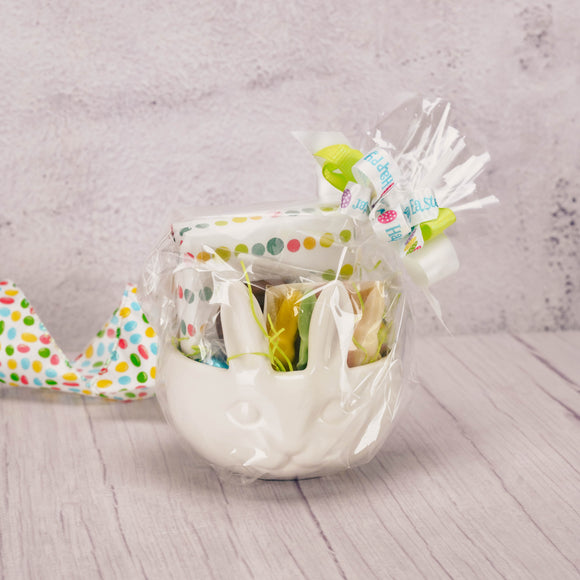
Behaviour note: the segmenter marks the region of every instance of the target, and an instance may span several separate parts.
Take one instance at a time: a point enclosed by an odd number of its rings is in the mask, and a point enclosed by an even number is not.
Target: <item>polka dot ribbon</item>
[[[0,281],[0,386],[29,387],[54,390],[125,401],[153,396],[156,371],[157,337],[137,299],[135,286],[127,285],[120,306],[83,352],[71,363],[49,333],[22,291],[12,281]]]

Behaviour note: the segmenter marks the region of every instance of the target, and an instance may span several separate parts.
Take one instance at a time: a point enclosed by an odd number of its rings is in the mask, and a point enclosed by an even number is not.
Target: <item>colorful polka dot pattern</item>
[[[246,254],[258,257],[277,257],[283,260],[285,251],[289,256],[304,251],[323,250],[338,245],[346,245],[352,240],[353,232],[349,229],[343,229],[334,233],[321,232],[316,237],[312,235],[280,237],[274,236],[248,243],[240,242],[229,247],[221,246],[214,250],[200,249],[187,251],[183,254],[191,259],[206,262],[210,260],[220,260],[227,263],[232,257],[237,258]],[[173,240],[180,245],[184,244],[185,238],[212,229],[216,231],[222,230],[225,226],[232,227],[231,233],[235,238],[236,225],[253,223],[260,224],[275,218],[291,218],[310,217],[331,213],[335,213],[337,208],[333,206],[319,206],[296,209],[277,210],[270,214],[239,216],[208,217],[204,221],[192,222],[187,225],[183,224],[171,229]]]
[[[238,257],[244,254],[250,254],[254,256],[278,256],[285,251],[293,254],[302,250],[313,250],[319,247],[324,249],[329,248],[336,244],[347,244],[351,241],[352,235],[352,231],[348,229],[344,229],[338,233],[338,240],[331,232],[324,233],[316,238],[312,236],[308,236],[301,238],[295,237],[285,241],[278,237],[273,237],[262,242],[257,242],[249,246],[243,243],[239,243],[232,248],[222,246],[216,249],[215,252],[201,251],[196,254],[191,253],[187,253],[188,258],[202,262],[206,262],[213,259],[217,259],[227,262],[233,257]],[[192,228],[184,228],[180,232],[181,236]]]
[[[9,281],[0,281],[0,384],[41,388],[126,401],[152,396],[156,376],[157,342],[155,332],[149,323],[137,299],[135,286],[127,286],[122,302],[109,321],[72,364],[55,342],[21,290]]]

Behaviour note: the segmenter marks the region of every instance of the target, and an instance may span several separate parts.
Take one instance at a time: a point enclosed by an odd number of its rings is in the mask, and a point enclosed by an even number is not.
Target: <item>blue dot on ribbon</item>
[[[135,321],[129,321],[123,326],[124,330],[129,332],[133,330],[137,327],[137,322]]]

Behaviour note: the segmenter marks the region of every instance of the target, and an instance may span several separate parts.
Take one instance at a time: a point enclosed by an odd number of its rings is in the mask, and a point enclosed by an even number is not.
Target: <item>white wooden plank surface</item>
[[[377,457],[368,465],[334,477],[296,482],[259,482],[245,487],[222,480],[204,462],[184,450],[154,400],[120,404],[31,390],[3,388],[0,394],[0,579],[44,578],[351,578],[580,578],[580,398],[579,332],[542,335],[459,337],[423,341],[418,352],[418,381],[414,397],[399,425]]]

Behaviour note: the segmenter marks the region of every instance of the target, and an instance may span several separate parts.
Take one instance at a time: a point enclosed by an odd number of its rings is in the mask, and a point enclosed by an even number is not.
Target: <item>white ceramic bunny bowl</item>
[[[193,448],[213,465],[251,478],[284,479],[313,477],[340,471],[369,461],[386,438],[399,405],[403,374],[399,349],[395,344],[387,356],[373,363],[353,368],[347,367],[347,353],[352,337],[355,318],[351,301],[343,283],[331,282],[324,287],[316,303],[310,324],[308,365],[304,371],[280,372],[273,369],[268,358],[257,354],[267,352],[269,344],[259,324],[265,321],[255,296],[252,310],[247,287],[243,282],[235,281],[227,284],[227,299],[220,310],[223,334],[230,365],[227,370],[190,360],[169,342],[161,351],[159,363],[163,384],[161,398],[168,417]]]

